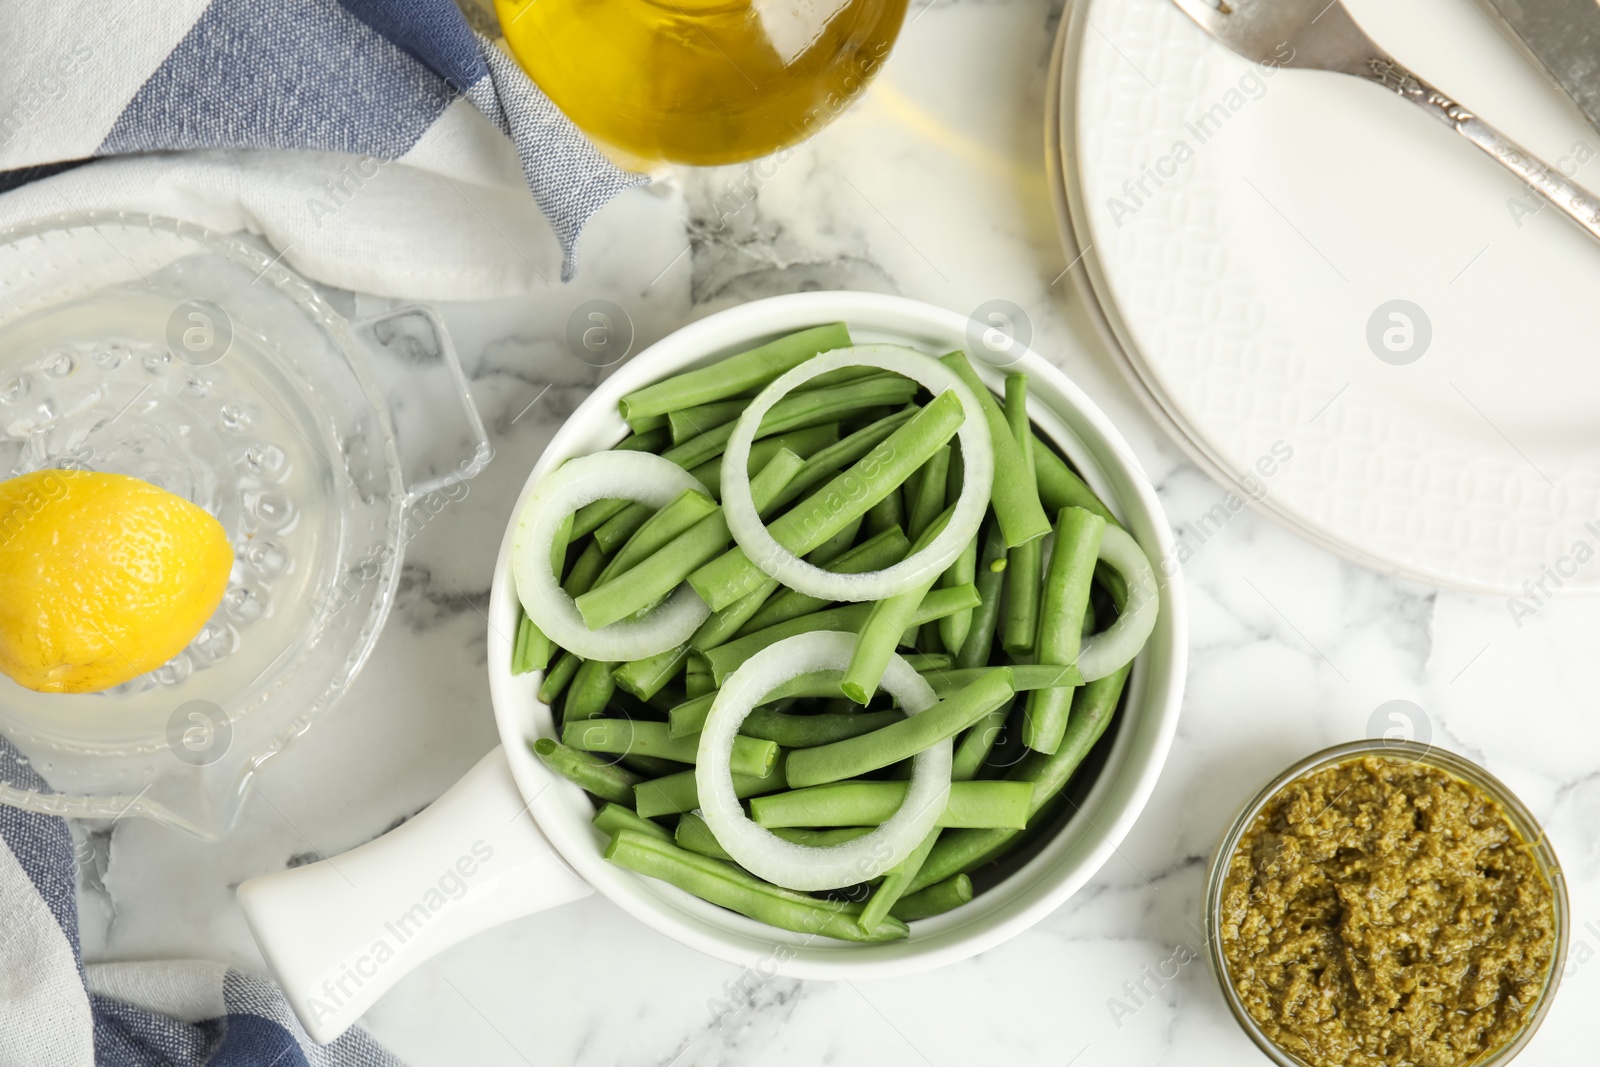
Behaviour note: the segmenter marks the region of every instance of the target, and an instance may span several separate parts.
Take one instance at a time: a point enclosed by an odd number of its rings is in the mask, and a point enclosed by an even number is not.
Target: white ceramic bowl
[[[1163,576],[1160,619],[1131,676],[1123,706],[1101,746],[1110,745],[1088,784],[1061,829],[1006,876],[960,909],[913,924],[908,939],[878,944],[843,943],[775,929],[606,862],[603,836],[592,827],[593,804],[579,788],[551,773],[530,753],[529,741],[556,734],[549,709],[536,698],[540,675],[512,676],[509,667],[518,602],[509,561],[516,514],[538,479],[568,458],[612,447],[628,432],[617,411],[618,398],[645,385],[812,325],[843,320],[857,342],[903,343],[934,355],[969,346],[967,317],[911,300],[868,293],[818,292],[771,298],[717,313],[678,331],[635,356],[602,384],[558,432],[533,470],[511,515],[497,564],[489,609],[488,670],[502,748],[429,810],[386,838],[338,858],[338,869],[318,871],[320,864],[247,882],[239,892],[257,939],[311,1032],[320,1038],[336,1033],[409,967],[463,934],[582,895],[592,886],[638,919],[684,944],[730,962],[803,978],[836,979],[903,974],[962,960],[1015,936],[1056,908],[1091,877],[1122,841],[1151,794],[1175,731],[1186,665],[1186,609],[1170,529],[1152,488],[1133,464],[1127,443],[1094,404],[1062,373],[1034,351],[1009,352],[1004,369],[973,361],[988,383],[998,387],[1007,369],[1029,374],[1031,417],[1126,524]],[[399,914],[410,899],[397,871],[401,864],[432,876],[466,850],[474,835],[505,869],[503,878],[473,864],[473,889],[397,953],[409,963],[383,965],[348,998],[326,995],[326,978],[350,970],[359,925],[385,937],[370,921],[378,894],[377,913]],[[531,851],[528,819],[515,819],[521,805],[569,869]]]

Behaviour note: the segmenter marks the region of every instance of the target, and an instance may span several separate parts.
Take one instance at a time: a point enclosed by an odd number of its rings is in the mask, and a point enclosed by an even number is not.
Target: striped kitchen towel
[[[590,216],[622,189],[645,181],[610,164],[490,37],[497,27],[474,0],[326,0],[9,0],[0,7],[0,183],[0,226],[40,215],[123,209],[177,215],[218,229],[262,232],[298,268],[321,281],[391,295],[444,298],[510,295],[555,271],[571,277],[579,233]],[[548,224],[546,258],[526,230],[539,213]]]
[[[272,980],[202,960],[82,964],[76,909],[76,857],[71,835],[64,819],[0,805],[0,1044],[0,1065],[11,1067],[397,1067],[401,1064],[363,1031],[354,1028],[324,1047],[314,1043],[297,1021]],[[6,740],[0,738],[0,780],[28,790],[46,790],[44,783]]]

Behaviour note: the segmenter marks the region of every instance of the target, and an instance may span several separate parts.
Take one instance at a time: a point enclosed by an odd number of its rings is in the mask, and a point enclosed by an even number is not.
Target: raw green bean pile
[[[627,395],[619,407],[632,432],[616,449],[650,453],[679,466],[700,483],[659,508],[604,496],[563,519],[550,552],[550,569],[592,632],[644,618],[668,597],[692,588],[711,612],[680,645],[627,663],[584,659],[556,645],[526,613],[520,616],[510,665],[514,674],[537,673],[538,697],[551,707],[557,732],[530,745],[543,764],[595,796],[607,860],[779,928],[852,941],[886,941],[908,936],[908,923],[939,915],[974,899],[973,875],[1034,833],[1116,713],[1131,663],[1086,684],[1076,662],[1084,640],[1111,627],[1130,602],[1126,577],[1097,559],[1106,529],[1122,530],[1113,514],[1031,426],[1026,376],[1010,374],[1000,397],[986,388],[961,352],[939,360],[977,397],[994,462],[988,509],[974,534],[953,518],[969,460],[956,436],[975,409],[952,388],[934,395],[915,381],[869,366],[848,366],[812,377],[775,402],[761,420],[748,464],[750,498],[772,537],[789,552],[834,575],[870,575],[915,556],[950,527],[966,545],[942,572],[876,601],[833,602],[781,585],[740,549],[722,513],[723,453],[750,399],[782,374],[852,342],[844,325],[806,330]],[[802,674],[769,690],[739,728],[726,768],[751,820],[783,842],[814,849],[843,848],[893,817],[909,792],[913,758],[943,744],[952,752],[948,799],[930,831],[893,866],[838,889],[802,892],[761,879],[739,864],[701,816],[696,774],[701,736],[724,685],[754,657],[783,641],[823,630],[855,635],[848,665]],[[936,703],[902,709],[882,683],[897,655],[928,683]]]

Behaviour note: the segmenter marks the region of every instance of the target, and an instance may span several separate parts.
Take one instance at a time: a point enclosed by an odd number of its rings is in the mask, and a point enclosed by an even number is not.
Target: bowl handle
[[[426,306],[414,304],[397,307],[352,325],[356,334],[364,343],[367,368],[387,406],[401,460],[407,506],[431,497],[434,503],[464,495],[466,481],[476,476],[492,458],[492,449],[450,336],[438,314]]]
[[[260,949],[303,1026],[315,1041],[327,1043],[343,1032],[400,978],[441,950],[495,925],[587,896],[594,890],[562,860],[535,824],[502,748],[497,747],[434,803],[388,834],[339,856],[246,881],[238,889],[239,900]]]

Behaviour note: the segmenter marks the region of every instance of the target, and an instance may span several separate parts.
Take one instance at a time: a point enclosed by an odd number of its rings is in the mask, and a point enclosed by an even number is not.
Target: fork
[[[1363,31],[1339,0],[1174,0],[1180,8],[1214,38],[1245,58],[1258,63],[1347,74],[1382,86],[1435,116],[1499,163],[1600,241],[1600,204],[1596,198],[1390,56]]]

